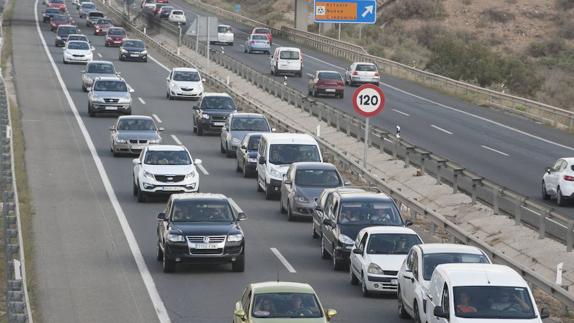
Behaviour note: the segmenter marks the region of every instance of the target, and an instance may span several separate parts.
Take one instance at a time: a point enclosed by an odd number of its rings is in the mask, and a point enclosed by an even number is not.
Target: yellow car
[[[287,323],[291,322],[306,323],[327,323],[338,313],[332,309],[324,310],[315,292],[311,286],[303,283],[285,282],[263,282],[250,284],[245,290],[241,299],[236,304],[234,314],[234,323]]]

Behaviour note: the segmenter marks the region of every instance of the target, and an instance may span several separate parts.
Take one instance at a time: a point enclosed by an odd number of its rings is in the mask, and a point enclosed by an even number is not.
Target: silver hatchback
[[[82,78],[82,90],[86,92],[89,91],[92,86],[94,80],[99,77],[112,77],[120,75],[116,71],[113,63],[109,61],[90,61],[86,66],[85,70],[82,71],[81,80]]]
[[[151,144],[160,144],[162,139],[159,133],[164,128],[158,128],[151,117],[138,115],[136,116],[120,116],[115,124],[110,128],[111,150],[114,156],[121,154],[137,154],[139,155],[143,148]]]
[[[132,99],[130,93],[133,91],[124,80],[118,77],[97,77],[94,82],[93,85],[88,94],[88,112],[90,117],[94,116],[98,113],[110,113],[131,115],[131,109]]]

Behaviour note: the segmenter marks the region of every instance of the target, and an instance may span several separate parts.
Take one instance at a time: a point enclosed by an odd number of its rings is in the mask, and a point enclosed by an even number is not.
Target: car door
[[[238,317],[234,316],[234,323],[240,323],[249,322],[252,293],[250,288],[249,287],[245,289],[240,302],[239,301],[236,307],[236,310],[239,309],[243,310],[245,313],[245,319],[244,321],[242,320]]]
[[[348,82],[346,83],[350,83],[352,72],[353,74],[354,66],[356,64],[351,64],[347,70],[346,69],[345,76],[345,80]]]
[[[230,115],[227,119],[223,127],[222,127],[220,136],[222,147],[223,147],[227,150],[229,147],[229,143],[228,138],[230,131],[230,127],[231,121],[233,117]]]
[[[113,146],[114,138],[116,134],[117,130],[117,122],[115,125],[114,123],[110,129],[110,141],[113,148]]]
[[[403,274],[401,286],[402,300],[406,308],[412,311],[414,302],[415,294],[415,285],[417,281],[418,269],[419,263],[418,252],[416,249],[412,249],[410,254],[408,258],[407,267],[407,271]]]
[[[559,158],[551,169],[550,174],[547,174],[545,182],[547,187],[547,191],[552,194],[556,194],[557,190],[558,182],[560,175],[560,171],[563,167],[563,164],[567,163],[564,160],[560,159]]]
[[[243,139],[238,149],[236,156],[238,164],[241,169],[243,169],[245,165],[244,164],[247,158],[247,151],[248,141],[250,136],[246,135]]]
[[[315,209],[313,213],[314,230],[316,229],[320,236],[322,233],[323,228],[322,230],[323,225],[322,223],[324,215],[325,209],[326,203],[327,205],[327,200],[332,196],[332,192],[324,192],[324,193],[320,195],[319,199],[316,201],[316,205]]]
[[[171,198],[168,201],[168,202],[164,211],[163,211],[165,215],[165,219],[163,220],[159,220],[158,218],[158,242],[163,245],[166,232],[170,231],[169,230],[169,227],[171,219],[170,218],[172,211],[171,212],[172,204],[173,204]]]
[[[336,226],[337,216],[339,205],[339,199],[335,198],[333,203],[331,207],[329,208],[328,212],[327,217],[330,221],[329,225],[325,225],[325,232],[324,236],[326,240],[325,247],[328,252],[332,255],[334,255],[334,246],[337,241],[338,237]]]
[[[147,151],[147,147],[145,147],[140,154],[141,155],[137,158],[139,161],[139,163],[134,163],[133,167],[133,171],[134,181],[136,184],[137,185],[139,185],[139,176],[143,162],[145,159],[145,155]]]
[[[366,232],[361,232],[357,237],[355,244],[355,248],[362,250],[362,253],[358,254],[351,252],[350,256],[351,262],[351,269],[355,273],[356,277],[362,277],[361,273],[365,265],[365,259],[364,255],[366,254],[366,248],[368,241],[370,235]]]
[[[291,194],[293,192],[294,180],[294,176],[295,168],[292,164],[288,169],[284,177],[283,184],[282,182],[281,189],[281,202],[283,206],[284,206],[286,210],[289,206],[290,202]]]
[[[257,159],[257,167],[256,165],[258,182],[260,184],[261,188],[265,188],[266,173],[267,169],[266,168],[267,158],[266,154],[267,150],[267,144],[266,139],[262,137],[259,144]],[[265,163],[261,164],[259,160],[263,157],[265,161]]]
[[[173,71],[172,70],[166,79],[166,83],[167,83],[166,85],[169,92],[170,88],[170,87],[173,75]]]
[[[439,307],[440,305],[441,309],[442,307],[443,313],[448,313],[452,315],[454,313],[450,313],[451,304],[450,299],[451,301],[451,298],[449,290],[448,285],[445,283],[441,294]],[[432,319],[433,323],[448,323],[449,321],[448,319],[442,318],[437,317],[433,315],[429,315]],[[430,311],[434,311],[434,308],[430,309],[428,310]]]

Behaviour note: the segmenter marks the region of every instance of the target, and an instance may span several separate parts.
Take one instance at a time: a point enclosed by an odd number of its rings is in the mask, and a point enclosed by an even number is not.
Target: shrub
[[[562,38],[570,40],[574,39],[574,21],[571,21],[567,20],[561,23],[560,22],[559,28],[558,35]]]
[[[574,8],[574,0],[556,0],[556,5],[559,10],[568,10]]]
[[[564,41],[558,38],[552,38],[554,39],[549,39],[536,42],[530,44],[527,51],[531,56],[536,57],[556,56],[565,49]]]
[[[403,19],[435,19],[444,17],[446,13],[442,0],[402,0],[394,2],[387,10],[383,11],[383,19],[386,21],[394,18]]]
[[[489,22],[500,23],[506,23],[514,19],[515,17],[512,13],[504,11],[499,9],[494,8],[490,8],[483,11],[482,10],[481,16]]]

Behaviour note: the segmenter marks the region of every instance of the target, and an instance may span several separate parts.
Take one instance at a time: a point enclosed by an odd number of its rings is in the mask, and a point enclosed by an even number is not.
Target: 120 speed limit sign
[[[385,97],[383,92],[377,85],[367,84],[360,87],[354,92],[353,97],[353,105],[356,112],[361,115],[365,117],[372,117],[383,111],[385,101]]]

